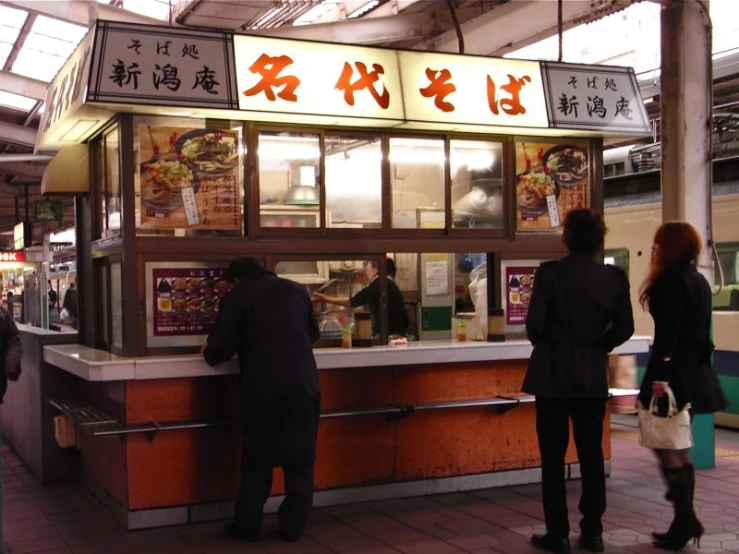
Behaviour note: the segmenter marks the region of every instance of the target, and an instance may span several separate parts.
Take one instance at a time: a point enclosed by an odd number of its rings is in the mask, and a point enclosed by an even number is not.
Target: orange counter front
[[[322,388],[322,416],[319,431],[316,477],[316,506],[386,498],[458,491],[540,481],[533,398],[519,394],[530,347],[526,342],[466,344],[418,344],[409,348],[316,352]],[[234,364],[212,369],[196,358],[161,358],[123,359],[76,345],[45,348],[45,361],[72,374],[66,377],[76,380],[77,401],[54,401],[62,411],[78,421],[83,477],[90,489],[107,502],[128,529],[229,517],[239,481],[240,432],[238,426],[239,385]],[[647,339],[635,338],[622,348],[622,353],[638,353],[649,347]],[[576,451],[571,447],[567,456],[569,474],[578,476]],[[604,449],[606,460],[610,459],[609,419],[605,420]],[[277,471],[273,496],[283,493],[282,475]],[[79,415],[84,406],[89,420]],[[273,497],[267,509],[275,508]]]

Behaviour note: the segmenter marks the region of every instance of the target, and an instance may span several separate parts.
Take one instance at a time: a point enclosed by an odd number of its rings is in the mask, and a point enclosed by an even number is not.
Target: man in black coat
[[[236,501],[234,521],[226,525],[225,533],[234,538],[257,541],[260,537],[263,507],[271,491],[273,468],[281,467],[284,471],[286,496],[279,509],[280,536],[283,540],[297,541],[303,532],[312,506],[317,432],[320,410],[320,388],[312,345],[320,336],[310,297],[302,286],[268,272],[255,259],[243,258],[233,262],[228,269],[228,278],[235,286],[221,300],[217,322],[203,351],[206,362],[212,366],[228,360],[237,354],[241,370],[243,443],[242,450],[242,484]]]
[[[606,507],[605,478],[602,445],[603,426],[608,395],[607,354],[632,336],[634,326],[628,278],[620,268],[603,264],[595,257],[602,251],[606,229],[601,215],[586,208],[570,212],[565,219],[563,240],[570,254],[563,259],[542,264],[536,274],[526,323],[528,338],[534,346],[522,390],[536,396],[536,427],[542,462],[543,501],[547,534],[532,536],[533,545],[557,553],[570,553],[569,528],[565,482],[565,456],[569,440],[569,418],[573,422],[574,437],[582,475],[582,493],[579,508],[582,515],[580,545],[596,553],[604,550],[601,519]]]

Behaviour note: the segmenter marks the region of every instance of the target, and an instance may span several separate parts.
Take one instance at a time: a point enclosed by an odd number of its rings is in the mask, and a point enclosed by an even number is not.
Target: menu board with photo
[[[560,144],[529,142],[516,142],[516,229],[520,232],[541,232],[559,230],[565,215],[575,209],[590,207],[590,171],[587,147],[570,144]]]
[[[224,268],[209,268],[181,269],[153,269],[153,292],[154,306],[153,335],[159,337],[208,335],[216,322],[220,297],[229,290]]]
[[[525,324],[533,288],[535,273],[537,267],[531,266],[511,266],[505,268],[505,303],[506,325],[521,325]]]
[[[173,127],[154,127],[140,124],[138,131],[139,145],[138,178],[140,206],[139,228],[157,230],[187,229],[198,230],[241,231],[241,149],[239,133],[235,131],[208,129],[193,129]]]

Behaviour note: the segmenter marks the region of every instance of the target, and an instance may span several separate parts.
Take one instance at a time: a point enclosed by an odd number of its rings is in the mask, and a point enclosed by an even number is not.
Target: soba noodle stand
[[[518,392],[531,348],[522,334],[535,269],[541,261],[561,256],[561,220],[569,210],[583,206],[603,207],[601,150],[606,139],[650,134],[633,71],[627,68],[580,66],[306,42],[99,21],[51,85],[37,148],[61,150],[49,166],[49,177],[69,172],[70,152],[90,154],[91,188],[77,198],[77,279],[81,290],[95,291],[80,297],[80,345],[47,347],[44,358],[66,381],[65,393],[49,399],[76,431],[83,476],[89,487],[109,504],[129,529],[228,516],[239,478],[238,388],[235,362],[211,369],[196,355],[217,315],[218,301],[227,289],[223,269],[236,255],[254,255],[275,272],[325,296],[350,297],[366,285],[365,266],[370,262],[380,269],[380,306],[372,313],[378,333],[352,349],[341,349],[342,338],[367,327],[365,309],[315,303],[322,333],[315,349],[323,391],[317,474],[317,505],[536,481],[539,477],[532,399]],[[387,336],[387,257],[393,258],[410,323],[408,342]],[[618,353],[646,352],[649,338],[635,336]],[[568,457],[570,475],[578,475],[574,449]],[[610,436],[606,428],[605,449],[610,458]]]

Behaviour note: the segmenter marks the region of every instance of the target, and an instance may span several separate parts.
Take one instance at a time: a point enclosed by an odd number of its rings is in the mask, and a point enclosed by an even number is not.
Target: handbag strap
[[[672,390],[668,385],[666,388],[666,392],[668,399],[668,411],[667,416],[670,417],[678,413],[676,400],[674,394]],[[652,394],[649,407],[649,411],[655,414],[658,414],[657,401],[657,397]]]

